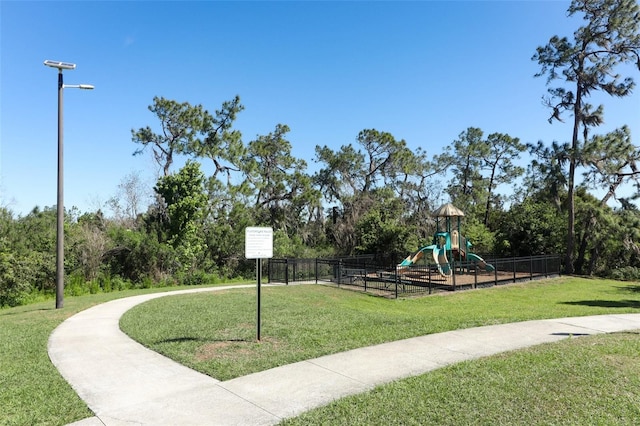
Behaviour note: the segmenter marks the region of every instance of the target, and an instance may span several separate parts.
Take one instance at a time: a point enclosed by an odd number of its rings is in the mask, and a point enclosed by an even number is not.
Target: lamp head
[[[65,62],[49,60],[45,60],[43,65],[55,68],[57,68],[60,70],[72,70],[76,68],[76,64]]]

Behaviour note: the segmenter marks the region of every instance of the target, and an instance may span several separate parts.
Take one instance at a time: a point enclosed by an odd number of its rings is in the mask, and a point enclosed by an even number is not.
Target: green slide
[[[467,259],[476,262],[480,267],[485,269],[485,271],[492,272],[495,270],[494,266],[485,262],[481,257],[475,254],[471,253],[467,253]]]

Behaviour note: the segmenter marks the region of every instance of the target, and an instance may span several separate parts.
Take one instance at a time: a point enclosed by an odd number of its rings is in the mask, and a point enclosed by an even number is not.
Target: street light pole
[[[57,220],[56,233],[57,237],[56,244],[56,309],[63,308],[64,302],[64,184],[63,137],[63,97],[64,89],[62,68],[60,68],[58,75],[58,144],[57,167]]]
[[[63,134],[63,92],[65,87],[72,88],[88,89],[89,90],[95,88],[91,85],[84,84],[76,85],[69,85],[65,86],[63,80],[63,69],[73,70],[76,66],[75,64],[57,61],[45,60],[44,65],[58,69],[58,152],[57,175],[57,206],[56,247],[56,309],[63,308],[64,302],[64,187]]]

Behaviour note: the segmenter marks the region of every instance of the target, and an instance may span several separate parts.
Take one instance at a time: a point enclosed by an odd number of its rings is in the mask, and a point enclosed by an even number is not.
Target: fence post
[[[428,263],[427,266],[428,274],[429,290],[429,294],[432,294],[432,282],[431,271],[431,267]]]
[[[477,282],[478,278],[477,274],[478,269],[477,264],[474,264],[474,284],[473,288],[476,289],[477,287]]]
[[[340,286],[342,277],[342,262],[341,258],[338,262],[338,269],[337,267],[338,273],[337,280],[338,286]]]
[[[513,266],[512,264],[513,272],[513,281],[515,284],[516,280],[516,257],[513,257]]]
[[[450,267],[451,275],[453,283],[453,291],[456,291],[456,280],[455,275],[456,277],[455,266],[455,260],[452,259],[452,263],[451,263]],[[453,268],[451,268],[452,264],[453,266]]]
[[[398,296],[398,266],[396,266],[395,269],[395,280],[394,278],[395,284],[395,297],[397,300]]]
[[[549,257],[545,256],[544,261],[544,272],[545,278],[548,278],[548,267],[547,262],[548,258]]]
[[[533,280],[533,256],[530,256],[530,280]]]
[[[498,262],[498,259],[495,259],[494,276],[494,286],[497,286],[498,284],[498,270],[497,266]]]
[[[272,260],[270,257],[267,262],[267,282],[269,283],[273,282],[271,280],[271,270]]]
[[[315,261],[315,284],[318,284],[318,259],[316,256]]]
[[[285,284],[288,285],[289,283],[289,282],[288,259],[285,258],[284,267],[285,265]]]
[[[292,266],[293,270],[293,282],[296,282],[298,279],[298,259],[295,259],[293,262]]]
[[[549,266],[548,261],[549,263],[549,258],[547,257],[544,262],[544,276],[548,278],[549,278]],[[560,271],[560,259],[558,256],[557,260],[558,264],[558,271]]]
[[[367,274],[366,261],[365,259],[364,266],[364,273],[362,277],[364,282],[364,291],[367,292]]]

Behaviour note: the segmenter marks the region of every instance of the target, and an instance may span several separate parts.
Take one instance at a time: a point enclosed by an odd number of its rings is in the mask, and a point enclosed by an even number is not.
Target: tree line
[[[464,233],[479,253],[507,256],[565,253],[565,272],[631,279],[640,279],[640,212],[633,201],[640,193],[639,149],[632,143],[629,129],[625,126],[603,135],[596,132],[604,117],[604,107],[588,104],[589,95],[597,91],[618,97],[628,96],[634,87],[633,78],[615,73],[621,63],[640,68],[639,4],[630,0],[573,0],[567,13],[584,17],[585,25],[576,30],[572,38],[554,36],[532,55],[550,88],[543,101],[550,109],[550,122],[570,116],[574,123],[570,143],[523,143],[516,136],[469,127],[437,154],[409,148],[407,142],[379,129],[362,129],[351,142],[337,148],[315,146],[316,171],[310,174],[306,160],[293,156],[288,125],[278,123],[272,132],[245,143],[234,122],[244,108],[238,95],[211,113],[203,106],[156,97],[148,108],[157,120],[156,124],[131,130],[136,155],[150,153],[161,171],[154,186],[152,203],[143,210],[144,189],[137,174],[126,176],[119,185],[119,194],[105,205],[112,213],[67,211],[65,226],[65,270],[68,292],[82,293],[169,284],[189,284],[253,275],[253,263],[244,260],[244,229],[248,226],[271,226],[274,230],[274,256],[303,257],[374,254],[391,264],[430,242],[435,229],[430,213],[447,200],[465,212]],[[17,216],[8,207],[0,208],[0,306],[25,303],[55,289],[55,207],[35,208],[27,215]],[[622,196],[621,190],[635,184],[635,191]],[[617,199],[619,207],[610,206]]]

